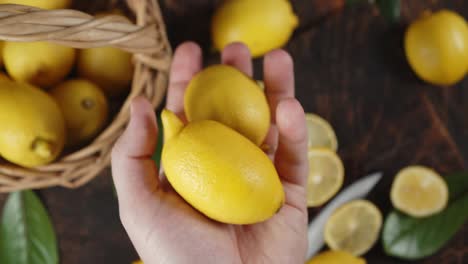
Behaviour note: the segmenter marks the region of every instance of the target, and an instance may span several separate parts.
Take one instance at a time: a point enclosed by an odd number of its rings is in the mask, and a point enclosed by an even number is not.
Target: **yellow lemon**
[[[9,75],[4,74],[6,73],[0,72],[0,81],[3,80],[12,80],[7,76]]]
[[[12,78],[16,80],[30,83],[43,88],[55,85],[62,81],[71,70],[73,66],[75,58],[75,49],[51,43],[43,42],[19,43],[21,42],[6,42],[3,49],[4,63],[7,71]]]
[[[67,129],[67,146],[74,146],[80,145],[92,139],[97,133],[101,131],[107,121],[108,113],[108,104],[105,96],[99,87],[89,81],[82,79],[76,79],[67,81],[54,88],[51,93],[63,112]]]
[[[196,75],[190,82],[186,91],[184,101],[186,116],[189,121],[214,120],[222,123],[230,127],[245,136],[257,145],[261,144],[265,138],[270,125],[270,111],[266,97],[255,81],[233,67],[225,65],[216,65],[207,68]]]
[[[433,170],[429,168],[421,166],[411,166],[401,170],[397,175],[392,185],[391,192],[391,200],[394,207],[405,213],[414,217],[424,217],[432,215],[441,211],[446,207],[449,195],[447,184],[439,174]]]
[[[298,23],[298,19],[294,13],[288,0],[228,0],[223,2],[215,12],[212,21],[212,38],[215,46],[218,50],[222,50],[225,46],[233,42],[242,42],[248,46],[253,56],[257,57],[261,56],[270,51],[281,47],[287,43]]]
[[[336,194],[343,184],[344,174],[344,167],[341,160],[335,152],[327,149],[309,149],[308,155],[309,161],[309,172],[307,188],[307,203],[309,207],[321,206]]]
[[[459,81],[464,77],[468,70],[468,26],[463,17],[452,11],[446,10],[442,10],[433,14],[427,13],[410,25],[405,34],[405,52],[410,65],[419,77],[427,82],[439,85],[452,85]]]
[[[327,244],[332,250],[339,250],[348,252],[356,256],[359,256],[364,254],[371,249],[378,239],[382,223],[382,215],[378,208],[370,202],[365,200],[356,200],[340,206],[330,217],[327,221],[324,232],[324,237]]]
[[[113,47],[100,47],[98,48],[84,49],[79,52],[77,65],[78,69],[78,73],[80,77],[93,81],[95,83],[105,91],[105,93],[111,96],[119,96],[129,91],[131,81],[133,77],[133,73],[132,54]]]
[[[307,264],[366,264],[366,260],[362,258],[358,258],[347,252],[343,251],[326,251],[312,258]]]
[[[144,263],[140,260],[141,261],[136,261],[132,263],[134,264],[142,264]]]
[[[167,178],[175,190],[192,206],[207,216],[220,222],[232,224],[251,224],[263,221],[274,215],[282,206],[285,197],[281,182],[274,166],[269,158],[259,147],[232,129],[218,122],[210,120],[197,121],[189,123],[184,127],[183,123],[170,111],[164,110],[161,116],[164,128],[165,142],[162,153],[162,162]]]
[[[65,139],[65,128],[64,119],[60,109],[52,97],[38,88],[28,84],[5,80],[0,80],[0,125],[0,156],[13,163],[26,167],[33,167],[46,164],[52,161],[59,155],[63,148]]]
[[[306,113],[306,122],[308,133],[308,144],[309,148],[325,148],[330,149],[337,152],[338,147],[338,143],[336,135],[332,127],[326,120],[319,116],[315,114],[310,113]]]
[[[16,4],[23,5],[32,6],[45,9],[64,9],[70,7],[71,3],[72,0],[0,0],[0,4]]]

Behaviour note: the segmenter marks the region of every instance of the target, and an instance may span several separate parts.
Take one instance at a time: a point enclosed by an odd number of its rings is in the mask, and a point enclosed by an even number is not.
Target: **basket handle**
[[[134,24],[125,17],[117,15],[110,15],[99,17],[94,17],[78,10],[45,10],[34,7],[10,4],[0,4],[0,40],[23,42],[46,41],[77,48],[89,48],[107,46],[112,46],[136,54],[136,58],[159,70],[166,71],[170,62],[170,47],[166,40],[164,24],[159,13],[152,14],[150,19],[144,17],[144,13],[149,9],[144,5],[140,8],[132,6],[137,14],[138,25]],[[155,1],[138,1],[153,3]]]

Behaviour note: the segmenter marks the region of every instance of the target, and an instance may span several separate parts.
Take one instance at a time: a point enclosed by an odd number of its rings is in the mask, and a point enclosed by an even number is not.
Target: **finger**
[[[276,110],[279,102],[286,98],[294,98],[294,76],[293,61],[290,55],[285,50],[276,50],[266,54],[264,61],[264,79],[266,90],[266,94],[269,102],[273,123],[276,119]]]
[[[251,77],[253,74],[253,67],[251,59],[251,54],[248,48],[245,44],[239,43],[232,43],[225,47],[222,53],[222,63],[232,66],[238,69],[247,75]]]
[[[202,52],[200,47],[195,42],[185,42],[176,49],[170,71],[170,80],[167,95],[166,104],[166,108],[170,110],[184,120],[184,94],[188,84],[195,74],[199,72],[202,68]]]
[[[112,152],[112,157],[111,161],[112,167],[112,173],[121,208],[130,208],[135,205],[139,204],[156,190],[158,186],[157,168],[151,157],[156,147],[158,130],[154,111],[148,100],[142,97],[138,97],[132,100],[131,109],[131,119],[124,133],[114,146]]]
[[[279,140],[278,147],[275,158],[275,165],[279,173],[283,180],[296,185],[305,186],[307,181],[309,162],[308,164],[307,149],[307,134],[305,116],[303,108],[297,100],[292,98],[283,100],[278,104],[277,111],[276,122],[278,127],[279,135]]]

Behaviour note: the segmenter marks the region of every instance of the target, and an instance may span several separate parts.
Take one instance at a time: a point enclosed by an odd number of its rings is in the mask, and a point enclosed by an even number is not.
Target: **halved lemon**
[[[324,238],[327,244],[331,249],[345,251],[357,256],[363,255],[369,250],[370,250],[377,240],[382,226],[382,217],[381,213],[377,207],[367,200],[356,200],[340,206],[330,217],[327,221],[324,232]]]
[[[441,211],[446,207],[449,195],[447,184],[439,174],[433,170],[429,168],[421,166],[411,166],[403,169],[399,172],[393,182],[391,190],[391,200],[394,207],[407,214],[414,217],[424,217],[432,215]]]
[[[322,253],[312,258],[307,264],[366,264],[366,260],[365,259],[356,257],[351,254],[347,252],[341,251],[331,251],[331,250]]]
[[[326,120],[319,116],[315,114],[310,113],[306,113],[306,121],[308,133],[308,144],[309,148],[326,148],[331,150],[336,151],[338,147],[337,137],[332,127]]]
[[[308,155],[309,163],[309,172],[307,190],[307,202],[309,207],[319,206],[323,204],[336,194],[343,184],[344,174],[344,167],[342,161],[335,152],[328,149],[309,149]]]

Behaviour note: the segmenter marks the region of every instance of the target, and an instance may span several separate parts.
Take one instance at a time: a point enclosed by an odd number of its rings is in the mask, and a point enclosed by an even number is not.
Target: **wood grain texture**
[[[419,0],[403,1],[404,22],[400,26],[388,25],[373,6],[361,5],[331,12],[313,7],[321,1],[294,0],[293,5],[301,20],[301,26],[286,48],[294,56],[296,70],[297,96],[308,112],[315,112],[329,120],[336,130],[340,145],[339,152],[345,163],[346,171],[346,185],[370,172],[383,171],[386,176],[370,196],[385,214],[390,210],[389,188],[395,174],[402,167],[413,164],[421,164],[431,166],[444,174],[468,169],[468,78],[454,87],[446,88],[434,87],[420,81],[413,75],[404,58],[402,46],[402,37],[406,23],[417,17],[425,9],[451,8],[468,18],[468,2],[461,0]],[[59,235],[62,263],[129,263],[137,257],[118,219],[117,201],[112,192],[110,172],[106,171],[103,175],[83,188],[73,191],[56,188],[40,192],[51,214]],[[161,0],[173,47],[184,40],[194,40],[201,44],[206,51],[210,51],[209,28],[210,15],[220,0]],[[434,256],[414,263],[468,263],[468,225],[465,226],[450,243]],[[384,256],[379,243],[366,257],[369,263],[397,264],[406,262]],[[207,52],[206,63],[219,62],[219,55]],[[256,76],[260,78],[261,60],[255,60]],[[311,218],[318,210],[310,210]],[[1,203],[5,196],[0,196]]]

